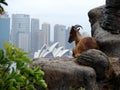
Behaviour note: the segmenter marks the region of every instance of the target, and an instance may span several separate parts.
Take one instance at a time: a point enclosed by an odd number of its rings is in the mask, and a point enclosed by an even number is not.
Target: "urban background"
[[[54,33],[52,37],[54,37],[54,39],[52,42],[50,39],[51,35],[50,37],[51,26],[50,23],[42,23],[40,27],[40,24],[39,19],[35,18],[30,18],[30,15],[24,14],[12,14],[12,15],[11,19],[7,14],[3,14],[5,15],[1,15],[0,18],[0,48],[3,49],[3,42],[8,42],[12,43],[16,46],[20,48],[24,51],[27,51],[31,53],[31,54],[33,58],[34,53],[37,51],[45,44],[49,46],[56,42],[59,42],[59,46],[65,47],[63,48],[66,49],[72,49],[74,47],[74,43],[70,44],[67,42],[68,40],[70,29],[70,27],[66,27],[65,25],[55,24],[54,27]],[[40,28],[41,26],[41,30]]]

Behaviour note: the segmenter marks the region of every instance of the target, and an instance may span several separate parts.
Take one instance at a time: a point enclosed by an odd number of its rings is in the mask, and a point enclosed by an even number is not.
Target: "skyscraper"
[[[63,46],[65,49],[65,45],[66,39],[65,40],[66,37],[66,26],[57,24],[54,26],[54,42],[59,42],[59,46]]]
[[[38,49],[39,49],[45,44],[44,41],[44,31],[43,30],[39,30],[39,31],[37,34],[38,39],[37,37],[38,44]]]
[[[28,51],[29,49],[28,45],[29,47],[29,33],[25,33],[23,32],[22,34],[22,32],[18,34],[18,44],[19,46],[18,47],[22,49],[24,51]]]
[[[11,39],[13,44],[25,51],[30,51],[30,16],[25,14],[13,14],[12,17],[12,26],[11,35],[12,33]],[[24,44],[23,42],[24,39]]]
[[[50,44],[50,24],[48,23],[43,23],[42,25],[42,29],[44,32],[44,43],[48,45]]]
[[[5,16],[2,17],[1,15],[0,20],[0,49],[3,49],[4,48],[3,45],[4,42],[9,42],[10,40],[10,18],[6,16],[4,17]]]
[[[39,30],[40,32],[39,27],[39,19],[34,19],[36,18],[32,19],[31,20],[31,52],[33,52],[33,53],[38,50],[38,41],[39,43],[38,39],[39,37],[38,36]]]

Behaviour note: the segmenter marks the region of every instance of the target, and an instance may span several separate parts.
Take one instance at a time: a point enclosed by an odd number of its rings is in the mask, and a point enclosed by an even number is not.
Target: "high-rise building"
[[[65,49],[65,45],[66,39],[65,40],[66,37],[66,26],[57,24],[54,26],[54,42],[59,42],[59,46],[63,46]]]
[[[11,32],[12,36],[11,34],[11,40],[14,45],[22,49],[22,50],[29,51],[30,51],[30,39],[31,41],[30,34],[30,16],[25,14],[13,14],[12,17],[12,28]],[[25,39],[24,41],[27,41],[23,43],[22,40]]]
[[[42,49],[40,48],[45,44],[44,41],[44,32],[45,31],[41,30],[37,33],[37,35],[38,39],[37,37],[38,45],[38,49]]]
[[[50,24],[46,23],[43,23],[42,25],[42,29],[44,32],[44,43],[48,45],[50,44]]]
[[[31,52],[33,52],[33,53],[38,50],[38,41],[39,43],[38,38],[38,34],[40,30],[39,29],[39,19],[31,19]]]
[[[3,43],[6,42],[10,42],[10,18],[6,16],[7,17],[1,16],[0,19],[0,49],[3,49],[4,48]]]
[[[18,34],[18,47],[22,49],[24,51],[28,51],[29,49],[28,45],[29,47],[29,33],[27,33],[23,32],[22,34],[22,32]]]

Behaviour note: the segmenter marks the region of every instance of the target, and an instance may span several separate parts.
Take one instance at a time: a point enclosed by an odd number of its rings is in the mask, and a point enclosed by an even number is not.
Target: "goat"
[[[82,26],[80,25],[74,25],[76,26],[72,26],[70,32],[69,38],[68,42],[71,43],[74,41],[75,41],[75,45],[77,45],[73,48],[72,53],[73,51],[73,57],[77,57],[81,55],[79,54],[89,49],[99,49],[99,47],[96,41],[93,37],[85,37],[83,38],[80,33],[79,31],[81,26],[82,29]]]

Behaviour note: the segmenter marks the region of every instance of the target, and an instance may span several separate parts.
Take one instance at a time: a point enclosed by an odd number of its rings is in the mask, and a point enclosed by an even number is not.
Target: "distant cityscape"
[[[66,27],[65,25],[55,24],[54,27],[54,40],[52,43],[50,40],[50,35],[51,27],[50,23],[42,23],[41,27],[41,31],[40,28],[40,24],[39,19],[35,18],[30,18],[30,15],[24,14],[12,14],[12,15],[11,19],[8,15],[1,15],[0,18],[0,49],[3,49],[3,42],[8,42],[12,43],[16,46],[20,48],[24,51],[26,51],[30,52],[33,56],[34,52],[35,52],[39,50],[44,44],[48,45],[48,46],[56,42],[59,42],[59,46],[61,46],[65,48],[66,49],[70,49],[74,47],[74,43],[70,44],[67,42],[68,40],[70,29],[70,27]]]

